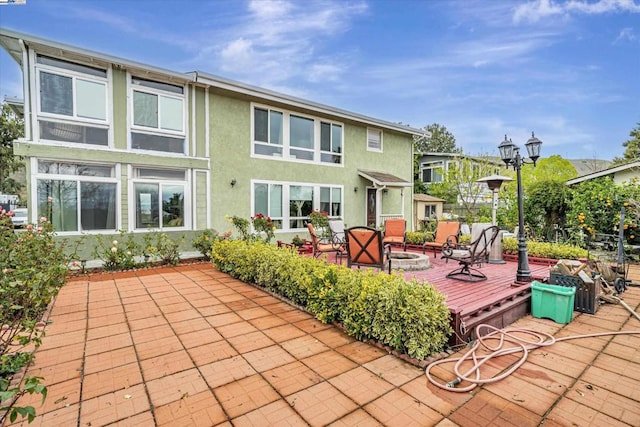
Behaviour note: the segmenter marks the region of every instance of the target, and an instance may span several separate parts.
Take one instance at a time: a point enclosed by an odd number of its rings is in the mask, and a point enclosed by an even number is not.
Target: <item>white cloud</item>
[[[232,68],[242,68],[250,66],[255,55],[253,50],[251,41],[239,37],[239,39],[235,40],[230,43],[222,50],[220,54],[225,64],[233,64]]]
[[[235,74],[236,78],[250,78],[255,84],[268,86],[272,88],[292,78],[302,78],[311,82],[320,81],[321,78],[338,79],[343,68],[325,59],[322,53],[323,41],[329,41],[339,34],[349,30],[352,20],[368,11],[365,2],[340,2],[328,1],[304,3],[284,0],[253,0],[247,6],[249,14],[238,23],[225,31],[219,44],[200,53],[200,57],[214,53],[218,67],[227,72]]]
[[[343,68],[338,65],[330,63],[318,63],[310,66],[308,71],[307,80],[314,83],[326,81],[337,81],[339,77],[343,72]]]
[[[633,42],[637,40],[638,40],[638,38],[635,34],[634,30],[632,28],[628,27],[627,28],[623,28],[620,32],[617,38],[615,39],[614,44],[617,43],[627,41]]]
[[[513,21],[516,23],[523,21],[537,22],[542,19],[551,16],[567,14],[564,8],[556,4],[551,0],[538,0],[534,2],[528,2],[516,8],[513,17]]]
[[[592,15],[596,14],[629,12],[630,13],[640,13],[640,5],[633,0],[601,0],[597,1],[577,0],[562,1],[546,0],[536,0],[517,7],[513,15],[513,22],[518,23],[524,21],[535,23],[549,17],[556,16],[567,18],[572,14],[579,13]]]

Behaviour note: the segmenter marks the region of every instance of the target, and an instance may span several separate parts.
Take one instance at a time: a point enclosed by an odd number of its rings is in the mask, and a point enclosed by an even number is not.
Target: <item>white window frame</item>
[[[310,163],[321,165],[339,167],[344,167],[345,133],[345,128],[344,123],[284,109],[271,107],[267,105],[255,103],[251,103],[251,144],[252,146],[251,157],[264,159],[281,160],[296,162]],[[259,141],[255,141],[255,109],[259,109],[266,110],[269,114],[272,112],[277,112],[282,114],[283,141],[281,145],[269,142]],[[291,116],[312,120],[313,122],[313,149],[303,148],[292,146],[290,142],[291,122]],[[339,153],[334,153],[321,150],[321,123],[325,123],[334,126],[339,126],[341,129],[341,143],[342,151]],[[279,147],[282,151],[282,155],[275,153],[271,155],[256,154],[255,146],[260,146]],[[302,151],[313,152],[313,160],[302,159],[290,154],[292,149]],[[322,161],[322,154],[332,154],[340,157],[340,163]],[[270,138],[270,129],[271,123],[269,118],[267,133]]]
[[[81,226],[81,191],[77,192],[77,211],[78,231],[56,231],[57,235],[103,234],[112,234],[121,228],[121,183],[118,178],[121,174],[121,164],[98,163],[82,161],[67,161],[58,159],[36,158],[31,158],[31,168],[34,172],[31,185],[32,191],[31,204],[37,208],[32,209],[30,221],[34,223],[38,221],[38,216],[41,212],[37,212],[38,200],[38,180],[51,180],[76,181],[79,187],[79,182],[116,183],[116,206],[115,210],[116,216],[114,229],[96,230],[83,230]],[[44,161],[58,163],[85,164],[89,166],[104,166],[113,168],[113,177],[100,177],[76,175],[56,174],[42,173],[38,172],[38,161]]]
[[[192,207],[194,204],[192,199],[193,195],[191,182],[193,174],[192,170],[180,168],[165,168],[146,165],[128,165],[129,183],[129,230],[136,232],[163,231],[165,232],[176,231],[192,230]],[[176,227],[163,227],[161,223],[159,227],[149,228],[137,228],[136,223],[136,202],[135,185],[137,183],[158,185],[159,203],[162,204],[162,185],[183,185],[184,189],[184,221],[182,226]],[[170,179],[138,178],[137,173],[138,169],[163,169],[184,172],[184,181]]]
[[[429,185],[433,183],[439,183],[444,182],[446,171],[446,165],[444,161],[432,161],[428,162],[421,163],[420,172],[420,178],[425,185]],[[441,174],[441,178],[438,182],[433,180],[433,172],[436,168],[441,170],[440,176]],[[431,173],[432,181],[424,181],[424,171],[428,169],[432,171]]]
[[[425,209],[423,218],[427,219],[429,218],[433,218],[437,217],[437,206],[434,204],[425,204],[424,207]]]
[[[40,120],[48,122],[68,124],[80,126],[87,126],[107,130],[107,145],[84,144],[75,142],[50,139],[42,139],[43,141],[52,142],[59,145],[78,146],[89,146],[95,149],[112,147],[112,137],[111,114],[112,96],[110,88],[112,87],[112,75],[110,67],[101,67],[94,64],[86,64],[79,62],[69,61],[49,55],[42,55],[32,51],[31,56],[34,76],[32,81],[35,85],[35,97],[37,116],[33,122],[34,134],[34,140],[40,140]],[[42,111],[41,86],[41,80],[40,76],[42,72],[56,75],[72,79],[72,115],[67,115]],[[77,80],[104,85],[105,97],[105,103],[104,107],[105,119],[100,119],[78,116]],[[58,61],[104,70],[107,77],[101,77],[38,62],[38,56],[49,57]]]
[[[340,157],[340,162],[336,164],[343,164],[344,146],[344,127],[342,124],[325,120],[320,120],[320,132],[319,136],[320,156],[324,155],[335,156]],[[341,126],[341,150],[338,154],[332,151],[331,150],[334,144],[333,135],[333,130],[334,126]],[[322,136],[321,132],[323,124],[329,124],[330,139],[330,151],[322,150]],[[331,162],[322,162],[320,158],[321,164],[333,163]]]
[[[366,133],[366,141],[367,151],[382,153],[383,152],[383,148],[384,134],[382,129],[368,127]],[[371,139],[370,138],[370,132],[377,132],[379,136],[379,148],[375,147],[372,147],[370,143]]]
[[[320,210],[320,188],[340,189],[341,193],[341,200],[340,200],[342,216],[335,216],[329,215],[329,219],[335,219],[344,218],[345,206],[344,202],[345,198],[344,186],[335,184],[320,183],[296,182],[261,180],[251,180],[251,208],[252,216],[259,212],[255,212],[255,184],[282,185],[282,217],[275,217],[271,216],[272,219],[282,220],[282,228],[277,228],[276,233],[287,232],[304,232],[307,228],[294,228],[290,227],[291,217],[289,213],[290,193],[290,187],[295,186],[313,187],[313,193],[312,210]],[[270,213],[261,212],[267,216]]]
[[[129,98],[128,131],[128,146],[130,150],[147,152],[156,154],[161,153],[169,155],[177,155],[182,156],[188,153],[187,134],[188,124],[187,120],[188,112],[188,98],[187,94],[188,90],[188,86],[184,84],[171,83],[156,79],[149,79],[128,73],[127,80]],[[162,112],[158,111],[158,126],[154,127],[138,125],[135,124],[134,97],[134,92],[147,93],[158,97],[158,109],[160,110],[160,101],[161,97],[182,101],[182,130],[165,129],[160,127]],[[134,148],[132,146],[132,133],[143,134],[164,137],[183,139],[182,152],[172,152],[168,151]],[[134,85],[133,80],[138,79],[161,83],[182,88],[183,93],[181,94],[141,85]]]

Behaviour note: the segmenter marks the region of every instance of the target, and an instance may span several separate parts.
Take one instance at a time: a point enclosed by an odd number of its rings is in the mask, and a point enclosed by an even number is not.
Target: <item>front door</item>
[[[376,227],[376,212],[377,208],[376,204],[377,194],[377,190],[374,188],[368,188],[367,191],[366,214],[366,225],[370,227]]]

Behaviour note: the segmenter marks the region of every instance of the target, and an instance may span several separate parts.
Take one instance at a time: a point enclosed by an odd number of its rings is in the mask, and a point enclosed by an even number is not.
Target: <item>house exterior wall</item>
[[[230,225],[225,219],[225,215],[247,218],[258,212],[252,212],[252,182],[257,181],[328,185],[341,187],[343,195],[343,219],[347,225],[365,225],[365,188],[372,184],[357,175],[357,169],[370,169],[383,170],[410,181],[412,176],[410,166],[412,147],[411,138],[385,131],[383,153],[367,151],[366,126],[348,122],[342,122],[344,129],[344,165],[322,164],[252,156],[252,138],[250,126],[253,102],[222,95],[211,95],[210,99],[209,118],[210,147],[211,153],[212,227],[218,230],[226,230]],[[399,213],[401,200],[399,192],[390,191],[383,196],[382,213]],[[286,232],[277,231],[277,238],[287,240],[296,234],[307,233],[303,228]],[[411,188],[405,189],[405,213],[411,212]],[[316,118],[336,120],[316,114]],[[237,183],[233,186],[229,185],[233,179]],[[260,106],[269,105],[260,102]],[[398,159],[408,160],[403,162]]]
[[[348,226],[366,224],[366,189],[374,184],[358,175],[358,169],[376,170],[397,176],[408,182],[412,182],[412,133],[381,127],[383,144],[380,152],[367,150],[367,132],[371,124],[340,116],[341,111],[334,115],[321,111],[312,111],[296,106],[196,83],[190,75],[164,74],[156,69],[144,70],[136,63],[129,67],[126,62],[110,62],[104,57],[94,58],[88,54],[63,52],[56,58],[59,49],[45,47],[44,55],[91,67],[98,66],[106,71],[106,90],[107,120],[103,126],[108,126],[108,146],[99,146],[61,141],[41,140],[38,134],[40,74],[45,67],[36,60],[38,52],[29,49],[29,61],[23,69],[29,92],[24,96],[31,109],[31,121],[26,120],[30,138],[14,142],[14,154],[26,157],[30,216],[32,223],[37,221],[42,203],[38,182],[68,179],[57,175],[47,175],[38,171],[40,162],[63,164],[112,167],[112,176],[104,179],[116,185],[115,228],[79,231],[82,222],[78,218],[78,230],[58,231],[59,238],[71,244],[79,243],[79,259],[90,259],[93,254],[91,234],[101,234],[110,240],[119,236],[119,231],[132,232],[141,243],[148,229],[138,225],[141,201],[135,187],[141,183],[141,170],[184,170],[184,217],[179,226],[159,228],[173,238],[185,237],[184,250],[193,250],[188,243],[202,230],[210,228],[223,232],[231,228],[226,215],[248,218],[255,214],[254,203],[254,184],[264,183],[337,188],[341,193],[341,217]],[[253,110],[255,106],[286,110],[291,113],[339,124],[342,128],[342,164],[333,164],[253,155]],[[133,91],[134,77],[183,87],[185,153],[131,149],[133,126]],[[401,190],[379,191],[380,214],[404,214],[410,230],[412,221],[411,186]],[[276,239],[288,241],[296,234],[306,235],[306,228],[287,226],[285,231],[276,231]],[[51,118],[58,122],[85,125],[88,120],[62,117]],[[86,176],[68,178],[77,184],[80,192]],[[75,210],[58,199],[58,210]],[[59,74],[79,75],[76,71],[66,69]],[[164,204],[160,203],[160,218],[164,215]]]
[[[632,181],[634,178],[636,179],[640,178],[640,169],[636,168],[631,168],[633,169],[628,169],[620,171],[613,175],[614,183],[618,185]]]

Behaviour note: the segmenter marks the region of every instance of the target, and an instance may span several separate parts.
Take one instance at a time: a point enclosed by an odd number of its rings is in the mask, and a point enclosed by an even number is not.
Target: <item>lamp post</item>
[[[520,155],[518,147],[505,135],[505,139],[499,146],[500,155],[507,167],[512,166],[516,172],[517,178],[517,196],[519,221],[518,234],[518,267],[516,275],[516,283],[529,283],[532,279],[531,272],[529,267],[526,240],[524,230],[523,197],[521,174],[521,169],[524,164],[531,163],[535,166],[537,160],[540,156],[540,151],[542,143],[532,132],[532,136],[525,144],[529,157],[530,161],[528,161]]]

